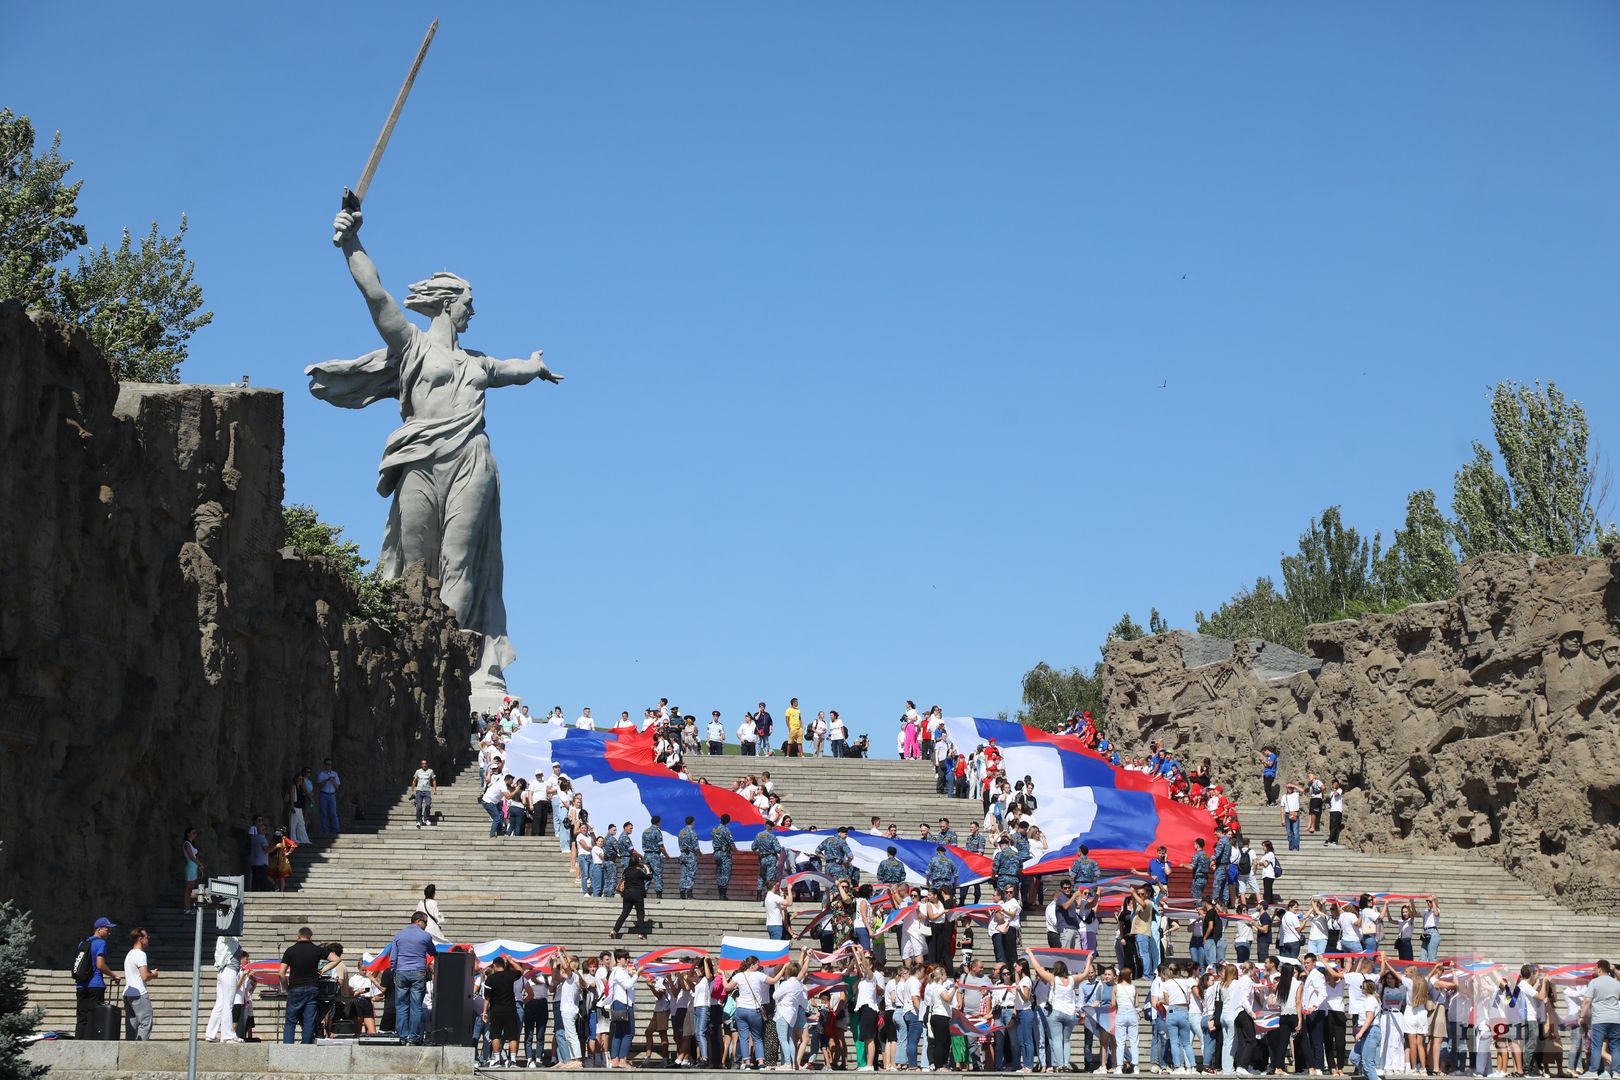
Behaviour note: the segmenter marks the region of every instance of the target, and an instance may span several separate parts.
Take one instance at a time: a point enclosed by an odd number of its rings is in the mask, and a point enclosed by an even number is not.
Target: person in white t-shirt
[[[746,714],[745,719],[739,727],[737,733],[741,754],[745,756],[756,756],[757,728],[752,714]]]
[[[787,939],[786,924],[790,909],[788,901],[784,895],[779,879],[772,878],[769,883],[764,899],[765,921],[768,937],[774,940],[783,940]]]
[[[566,721],[561,705],[554,707],[551,714],[547,717],[547,722],[550,726],[557,727],[562,727],[566,726]]]
[[[1380,913],[1369,895],[1363,894],[1359,902],[1359,929],[1361,937],[1361,952],[1377,952],[1378,946]]]
[[[815,757],[820,759],[822,747],[826,745],[826,733],[828,729],[826,725],[826,712],[816,712],[815,717],[810,723],[810,737],[815,744]]]
[[[1361,943],[1359,914],[1353,903],[1346,903],[1341,907],[1337,917],[1339,932],[1339,950],[1343,952],[1359,952]]]
[[[765,1057],[763,1009],[771,1001],[770,978],[760,969],[758,957],[752,955],[745,958],[741,967],[725,980],[724,987],[727,993],[736,992],[734,1016],[738,1033],[737,1062],[739,1068],[746,1067],[750,1061],[758,1068],[764,1068]]]
[[[575,720],[574,724],[575,728],[582,730],[595,730],[595,721],[591,714],[591,710],[588,706],[582,709],[582,714]]]
[[[1298,901],[1290,900],[1287,904],[1281,922],[1279,941],[1279,951],[1282,956],[1298,959],[1301,950],[1304,922],[1298,911]]]
[[[635,1011],[637,985],[639,970],[631,961],[627,953],[621,950],[615,956],[615,964],[608,976],[606,993],[602,996],[608,1001],[611,1024],[609,1062],[609,1068],[630,1068],[629,1055],[632,1050],[636,1028]]]
[[[149,941],[147,930],[138,926],[130,932],[131,946],[124,963],[124,978],[125,1038],[129,1041],[147,1041],[151,1039],[153,1019],[149,985],[157,976],[157,967],[149,965],[146,950]]]

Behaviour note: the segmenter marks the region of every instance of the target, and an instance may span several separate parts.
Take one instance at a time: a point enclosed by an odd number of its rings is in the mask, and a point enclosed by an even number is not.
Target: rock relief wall
[[[1306,630],[1310,669],[1288,675],[1258,668],[1252,643],[1237,642],[1226,659],[1190,666],[1183,653],[1206,657],[1182,631],[1107,646],[1103,697],[1110,729],[1143,742],[1161,739],[1184,759],[1210,757],[1218,775],[1233,779],[1241,802],[1261,800],[1258,754],[1265,744],[1279,747],[1283,777],[1338,777],[1347,789],[1344,841],[1367,850],[1474,848],[1534,885],[1574,906],[1620,911],[1620,701],[1620,550],[1597,557],[1482,556],[1463,565],[1458,596],[1389,614],[1313,626]]]
[[[180,831],[198,826],[208,872],[242,873],[244,824],[255,811],[286,824],[285,788],[295,769],[332,756],[344,778],[343,812],[347,821],[369,796],[400,791],[419,756],[445,769],[465,745],[472,645],[419,567],[407,575],[399,631],[346,620],[357,600],[333,568],[282,548],[282,397],[277,391],[228,387],[121,384],[78,329],[7,300],[0,308],[0,646],[0,889],[35,913],[39,959],[56,964],[97,914],[108,913],[125,925],[181,898]]]

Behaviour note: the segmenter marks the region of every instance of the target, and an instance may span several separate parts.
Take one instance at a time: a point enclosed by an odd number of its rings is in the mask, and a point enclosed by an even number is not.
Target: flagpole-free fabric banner
[[[746,851],[761,829],[768,827],[755,807],[736,793],[718,786],[682,780],[654,759],[654,732],[596,731],[530,723],[507,741],[505,768],[513,777],[549,779],[556,763],[582,798],[594,824],[602,831],[610,824],[633,823],[638,847],[640,834],[654,815],[660,816],[666,857],[678,857],[678,836],[687,816],[692,816],[701,851],[712,854],[710,835],[722,815],[730,815],[729,829],[739,850]],[[851,831],[847,838],[856,867],[873,874],[892,843],[913,885],[925,883],[928,863],[936,852],[934,843],[908,839],[891,840]],[[983,880],[990,874],[990,859],[953,847],[949,852],[962,884]],[[782,846],[794,852],[811,853],[837,830],[776,830]]]
[[[1190,862],[1196,837],[1209,837],[1213,825],[1206,811],[1170,801],[1161,780],[1117,768],[1073,738],[1006,721],[956,717],[945,722],[959,748],[995,743],[1008,777],[1034,779],[1040,806],[1036,819],[1048,839],[1049,855],[1024,872],[1048,872],[1067,868],[1083,843],[1100,863],[1120,867],[1142,864],[1159,844],[1166,847],[1173,862]],[[738,848],[744,851],[766,823],[756,809],[738,794],[720,787],[682,780],[654,759],[654,733],[623,730],[597,731],[530,723],[507,742],[506,771],[515,777],[549,779],[555,763],[580,795],[598,828],[632,822],[637,838],[655,814],[661,818],[666,857],[678,857],[678,836],[686,817],[692,815],[701,850],[711,853],[710,834],[724,813]],[[879,838],[853,828],[846,838],[858,868],[873,874],[892,844],[912,884],[923,884],[936,846],[924,840]],[[961,885],[983,880],[990,875],[990,858],[953,847],[947,850]],[[834,831],[777,831],[784,849],[809,854]]]

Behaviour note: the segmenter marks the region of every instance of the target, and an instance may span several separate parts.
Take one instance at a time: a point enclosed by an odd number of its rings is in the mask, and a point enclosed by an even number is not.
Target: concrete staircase
[[[615,899],[582,896],[554,836],[489,839],[476,768],[470,765],[443,787],[435,803],[439,826],[417,829],[408,800],[373,806],[341,838],[317,841],[298,850],[288,892],[250,894],[242,942],[255,959],[278,958],[301,924],[313,927],[317,941],[342,941],[352,967],[363,951],[381,949],[406,922],[426,883],[435,883],[448,937],[468,944],[501,936],[588,953],[604,948],[620,906]],[[1502,962],[1583,960],[1620,954],[1620,928],[1609,918],[1565,910],[1488,861],[1466,854],[1379,854],[1323,847],[1321,835],[1305,838],[1303,851],[1288,853],[1276,809],[1245,807],[1241,816],[1254,840],[1272,839],[1287,871],[1277,892],[1283,897],[1347,891],[1435,892],[1442,902],[1443,955],[1480,954]],[[727,757],[697,759],[693,773],[727,787],[740,773],[768,770],[799,827],[869,829],[872,815],[899,822],[901,835],[916,836],[917,824],[947,816],[960,834],[980,815],[979,803],[937,796],[928,762]],[[738,853],[729,903],[717,900],[711,858],[700,859],[698,900],[677,901],[678,863],[665,863],[665,900],[649,899],[650,940],[628,939],[631,951],[685,943],[715,948],[723,932],[763,935],[763,907],[753,900],[755,865],[751,855]],[[164,974],[153,984],[157,1038],[184,1037],[193,921],[172,907],[154,912],[146,923],[153,936],[151,955]],[[30,998],[47,1011],[44,1027],[73,1030],[73,990],[65,957],[61,969],[31,972]],[[203,1016],[211,1003],[212,932],[204,931]],[[1171,880],[1174,896],[1190,892],[1190,875],[1178,869]],[[124,951],[121,928],[110,953],[120,964]],[[273,1015],[261,1009],[261,1031],[268,1039]]]
[[[364,950],[380,950],[408,920],[425,884],[435,883],[448,937],[469,944],[501,937],[595,953],[605,947],[621,906],[616,899],[583,897],[554,835],[489,839],[489,819],[478,803],[480,784],[476,765],[469,765],[441,788],[434,805],[438,826],[418,829],[408,799],[372,806],[337,839],[317,838],[297,851],[287,893],[250,893],[241,940],[253,959],[277,959],[303,924],[313,928],[317,942],[341,941],[352,968]],[[769,771],[798,825],[870,827],[870,816],[898,817],[904,834],[915,835],[917,823],[947,816],[961,833],[980,805],[935,795],[933,773],[911,762],[728,757],[699,759],[693,773],[727,787],[739,774]],[[631,935],[624,944],[634,952],[667,945],[696,944],[715,949],[724,932],[764,936],[763,906],[753,899],[758,860],[739,850],[728,901],[720,901],[713,884],[713,860],[701,858],[697,900],[677,900],[679,867],[673,858],[665,861],[665,899],[646,902],[651,931],[646,944]],[[163,973],[153,984],[155,1038],[183,1038],[187,1013],[194,920],[173,907],[154,911],[146,923],[153,940],[148,953]],[[47,1009],[43,1027],[72,1031],[75,992],[64,968],[30,972],[31,1002]],[[205,1018],[212,999],[211,963],[214,941],[210,917],[204,931],[202,1012]],[[121,926],[108,953],[119,966],[126,950]],[[267,1033],[270,1018],[261,1010],[261,1031]],[[666,831],[677,831],[681,823],[665,823]]]
[[[1300,851],[1287,851],[1286,832],[1278,807],[1242,806],[1238,815],[1257,853],[1263,840],[1271,840],[1285,870],[1275,889],[1279,897],[1305,900],[1315,893],[1378,892],[1437,895],[1441,917],[1441,956],[1476,955],[1516,966],[1526,962],[1577,962],[1620,954],[1620,923],[1605,914],[1576,912],[1553,901],[1491,861],[1465,851],[1380,853],[1325,846],[1326,822],[1318,834],[1302,834]],[[1382,939],[1383,949],[1394,955],[1396,927],[1387,927]],[[1392,916],[1398,915],[1399,902],[1391,904]],[[1308,823],[1308,815],[1301,814],[1301,827]]]

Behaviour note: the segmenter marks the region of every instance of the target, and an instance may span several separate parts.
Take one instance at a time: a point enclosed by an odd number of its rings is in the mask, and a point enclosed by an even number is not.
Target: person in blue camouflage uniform
[[[728,900],[727,891],[730,883],[735,842],[729,827],[730,818],[728,814],[723,814],[720,819],[720,823],[711,830],[710,842],[716,865],[716,882],[719,898]]]
[[[998,896],[1005,887],[1017,887],[1022,866],[1022,861],[1013,845],[1011,838],[1003,836],[992,862],[992,874]]]
[[[926,880],[929,888],[942,893],[947,899],[948,903],[954,899],[958,878],[957,868],[954,862],[949,856],[945,845],[941,844],[936,847],[936,852],[926,868]]]
[[[1070,876],[1074,880],[1076,892],[1081,893],[1096,886],[1101,873],[1100,865],[1089,856],[1089,848],[1085,845],[1081,845],[1078,850],[1078,856],[1070,866]]]
[[[661,900],[663,888],[664,835],[660,827],[661,817],[654,815],[650,825],[641,833],[641,852],[647,864],[656,897]]]
[[[604,841],[604,896],[615,896],[622,871],[628,862],[628,852],[621,853],[622,838],[615,826],[610,824]]]
[[[887,887],[904,883],[906,876],[905,865],[897,858],[897,848],[891,845],[887,849],[887,857],[879,863],[876,874],[878,883],[883,886]]]
[[[680,899],[693,899],[697,872],[700,846],[694,826],[695,817],[688,816],[683,827],[678,835],[681,871],[680,882]]]
[[[853,886],[857,877],[853,867],[853,854],[847,842],[848,827],[839,827],[835,836],[826,838],[818,845],[816,852],[821,861],[822,871],[836,880],[849,880]]]
[[[1021,868],[1029,863],[1031,856],[1031,848],[1028,836],[1028,822],[1020,821],[1013,836],[1014,847],[1019,859]],[[1037,876],[1020,882],[1019,897],[1021,902],[1034,907],[1033,886],[1040,882]],[[1025,896],[1026,888],[1032,895]]]
[[[937,844],[944,844],[952,846],[958,846],[957,833],[950,826],[947,818],[941,817],[937,829],[931,831],[928,839]]]
[[[978,855],[984,855],[985,838],[977,822],[970,822],[968,835],[964,839],[961,845],[965,850]],[[973,892],[972,903],[978,905],[981,901],[981,886],[978,882],[971,886]]]
[[[1195,839],[1196,852],[1191,863],[1192,877],[1192,898],[1196,904],[1202,904],[1208,891],[1210,875],[1214,865],[1209,853],[1205,851],[1206,842],[1201,836]]]
[[[779,857],[782,851],[781,844],[770,828],[766,826],[761,828],[752,842],[751,849],[758,857],[758,878],[756,892],[756,899],[762,899],[768,886],[779,879]]]

